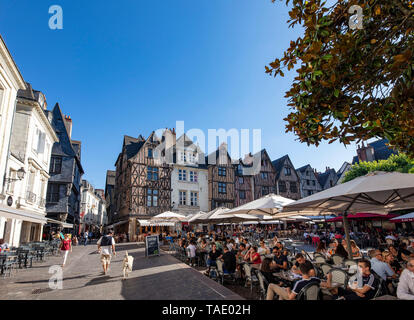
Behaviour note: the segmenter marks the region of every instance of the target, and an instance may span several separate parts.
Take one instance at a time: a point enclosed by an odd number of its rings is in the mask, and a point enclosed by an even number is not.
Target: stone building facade
[[[75,234],[79,234],[80,220],[80,190],[81,178],[84,172],[81,162],[81,142],[72,140],[72,119],[68,116],[64,116],[59,105],[60,104],[56,104],[52,111],[45,111],[46,114],[60,141],[53,145],[50,163],[50,178],[48,183],[46,203],[47,215],[52,219],[67,223],[73,226]]]

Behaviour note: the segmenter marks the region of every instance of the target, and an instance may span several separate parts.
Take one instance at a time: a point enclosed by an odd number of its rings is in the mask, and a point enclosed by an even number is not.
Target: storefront
[[[45,217],[34,212],[16,209],[1,205],[0,206],[0,239],[2,239],[11,246],[17,247],[24,243],[42,240],[43,228],[47,221]]]

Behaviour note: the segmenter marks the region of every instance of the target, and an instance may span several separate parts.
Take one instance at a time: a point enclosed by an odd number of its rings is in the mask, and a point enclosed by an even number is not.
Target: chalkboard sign
[[[158,235],[153,235],[155,236],[147,236],[145,241],[146,245],[146,255],[147,257],[151,256],[160,255],[159,243],[159,239]]]

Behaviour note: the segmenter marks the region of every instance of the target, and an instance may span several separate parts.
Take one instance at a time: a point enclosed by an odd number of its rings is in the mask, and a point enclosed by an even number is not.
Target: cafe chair
[[[325,278],[327,276],[329,271],[333,268],[332,266],[326,263],[324,263],[320,265],[320,267],[324,275]]]
[[[344,259],[343,257],[336,254],[334,254],[334,256],[333,254],[331,258],[332,260],[334,265],[341,265],[343,263]]]
[[[309,283],[311,284],[307,284],[299,293],[296,298],[296,300],[309,300],[311,301],[320,300],[320,293],[321,293],[319,285],[314,283]]]
[[[314,255],[314,263],[320,264],[325,263],[326,263],[326,259],[322,256],[317,256],[315,257]]]
[[[332,274],[332,280],[330,281],[335,282],[341,284],[341,288],[342,286],[345,290],[346,289],[348,282],[349,277],[347,273],[343,270],[342,269],[332,268],[333,269],[329,270],[328,274]]]
[[[265,300],[267,295],[267,289],[269,284],[268,283],[266,279],[263,275],[260,270],[256,270],[256,274],[259,282],[260,294],[260,300]]]

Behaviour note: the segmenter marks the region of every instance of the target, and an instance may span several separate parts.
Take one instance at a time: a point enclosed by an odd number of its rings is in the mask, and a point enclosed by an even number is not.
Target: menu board
[[[145,240],[146,248],[146,256],[148,257],[153,256],[160,255],[159,246],[159,239],[158,235],[154,235],[152,236],[147,236]]]

